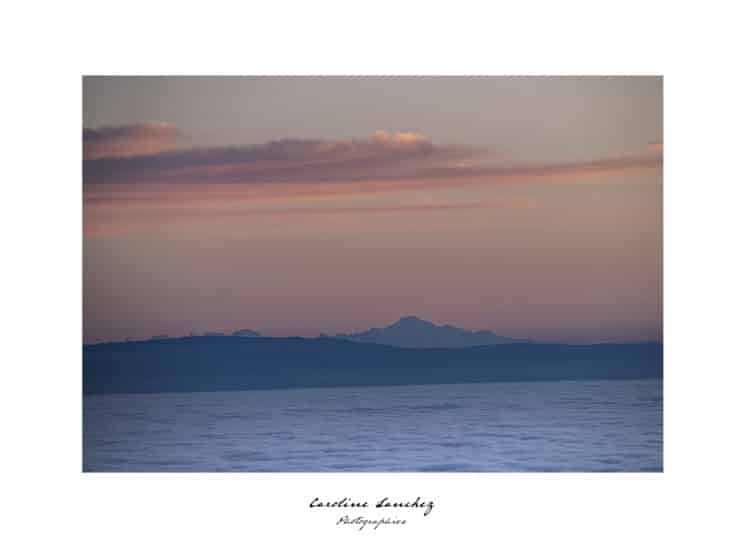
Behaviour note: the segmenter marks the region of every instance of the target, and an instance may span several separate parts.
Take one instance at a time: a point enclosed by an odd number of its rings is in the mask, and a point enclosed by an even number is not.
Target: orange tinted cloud
[[[372,137],[349,139],[284,139],[256,145],[168,150],[133,155],[113,154],[106,148],[103,152],[89,146],[84,165],[84,183],[191,182],[271,182],[353,180],[369,178],[384,179],[409,175],[419,169],[462,161],[484,154],[483,150],[470,147],[436,145],[422,136],[414,133],[398,133],[376,132]],[[122,140],[122,148],[131,141],[137,144],[152,132],[150,127],[144,133],[138,130],[135,136],[119,135],[120,128],[108,128],[103,137],[93,133],[87,135],[91,145],[99,141],[113,145]]]
[[[179,194],[173,196],[151,196],[148,201],[114,202],[96,201],[85,206],[84,232],[88,235],[96,236],[122,234],[154,225],[163,227],[165,223],[176,221],[223,221],[229,219],[240,219],[244,220],[293,217],[298,219],[319,217],[326,219],[344,216],[357,219],[364,215],[406,214],[411,215],[470,211],[475,210],[520,209],[535,207],[533,201],[525,198],[495,199],[467,202],[457,202],[403,203],[397,202],[358,204],[347,202],[337,203],[326,201],[316,203],[288,201],[276,204],[262,200],[235,200],[226,195],[219,194],[214,198],[206,197],[202,200],[194,200],[187,196]]]
[[[91,129],[83,129],[83,142],[84,160],[94,160],[100,158],[123,157],[151,154],[156,154],[176,148],[181,144],[185,134],[174,125],[161,122],[150,122],[138,124],[121,126],[108,126]]]
[[[657,146],[651,146],[647,154],[564,163],[536,163],[516,165],[494,165],[485,150],[466,146],[437,145],[419,134],[376,132],[373,136],[365,138],[333,140],[325,139],[285,139],[257,145],[170,150],[133,156],[97,157],[84,160],[84,182],[88,184],[117,183],[131,185],[147,183],[212,185],[241,183],[254,185],[289,183],[359,183],[351,186],[362,187],[374,182],[378,184],[389,182],[396,188],[421,186],[461,185],[469,181],[491,181],[524,180],[552,177],[560,178],[588,176],[662,167],[662,154]]]
[[[648,144],[648,150],[652,152],[656,152],[661,153],[663,152],[663,143],[661,142],[652,142]]]

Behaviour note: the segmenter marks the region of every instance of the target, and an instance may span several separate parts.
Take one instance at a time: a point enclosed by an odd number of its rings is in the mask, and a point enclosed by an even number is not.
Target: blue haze
[[[141,394],[84,395],[83,471],[159,472],[168,471],[196,472],[451,471],[510,472],[663,471],[662,400],[662,379],[647,379],[390,386]]]

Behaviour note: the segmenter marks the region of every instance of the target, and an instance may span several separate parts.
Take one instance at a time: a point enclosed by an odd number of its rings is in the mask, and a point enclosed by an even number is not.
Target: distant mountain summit
[[[336,334],[337,338],[358,342],[381,344],[400,347],[415,348],[451,348],[514,343],[523,343],[534,342],[528,339],[519,339],[499,336],[489,330],[471,331],[448,325],[440,326],[413,316],[405,316],[389,326],[381,328],[373,328],[364,332],[348,334]]]
[[[235,331],[230,335],[234,336],[245,337],[262,337],[261,333],[258,332],[253,330],[247,329],[243,329]]]

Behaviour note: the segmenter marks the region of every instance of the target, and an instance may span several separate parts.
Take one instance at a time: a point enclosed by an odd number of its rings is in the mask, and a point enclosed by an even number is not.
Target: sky
[[[499,335],[576,343],[662,340],[662,169],[663,144],[662,77],[84,77],[83,82],[83,290],[84,342],[93,342],[251,328],[269,336],[313,336],[381,327],[407,315],[470,329],[491,329]]]

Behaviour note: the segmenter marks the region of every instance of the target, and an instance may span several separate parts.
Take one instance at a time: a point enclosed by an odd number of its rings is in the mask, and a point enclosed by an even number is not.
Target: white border
[[[5,169],[3,232],[5,245],[3,326],[5,331],[3,414],[6,424],[4,457],[6,517],[3,537],[18,539],[4,545],[149,546],[250,546],[388,544],[519,546],[675,546],[685,541],[721,547],[743,537],[738,528],[742,446],[738,418],[744,383],[741,342],[743,295],[743,186],[740,165],[744,91],[736,58],[742,18],[715,2],[699,8],[635,1],[622,3],[554,2],[503,4],[399,2],[275,2],[271,5],[132,1],[124,4],[73,2],[6,8],[2,45],[6,61],[3,91]],[[665,473],[661,475],[282,474],[270,475],[86,475],[80,474],[81,208],[80,179],[81,74],[665,74]],[[432,496],[437,506],[431,515],[400,529],[361,533],[339,529],[305,508],[312,496],[375,496],[381,493]]]

